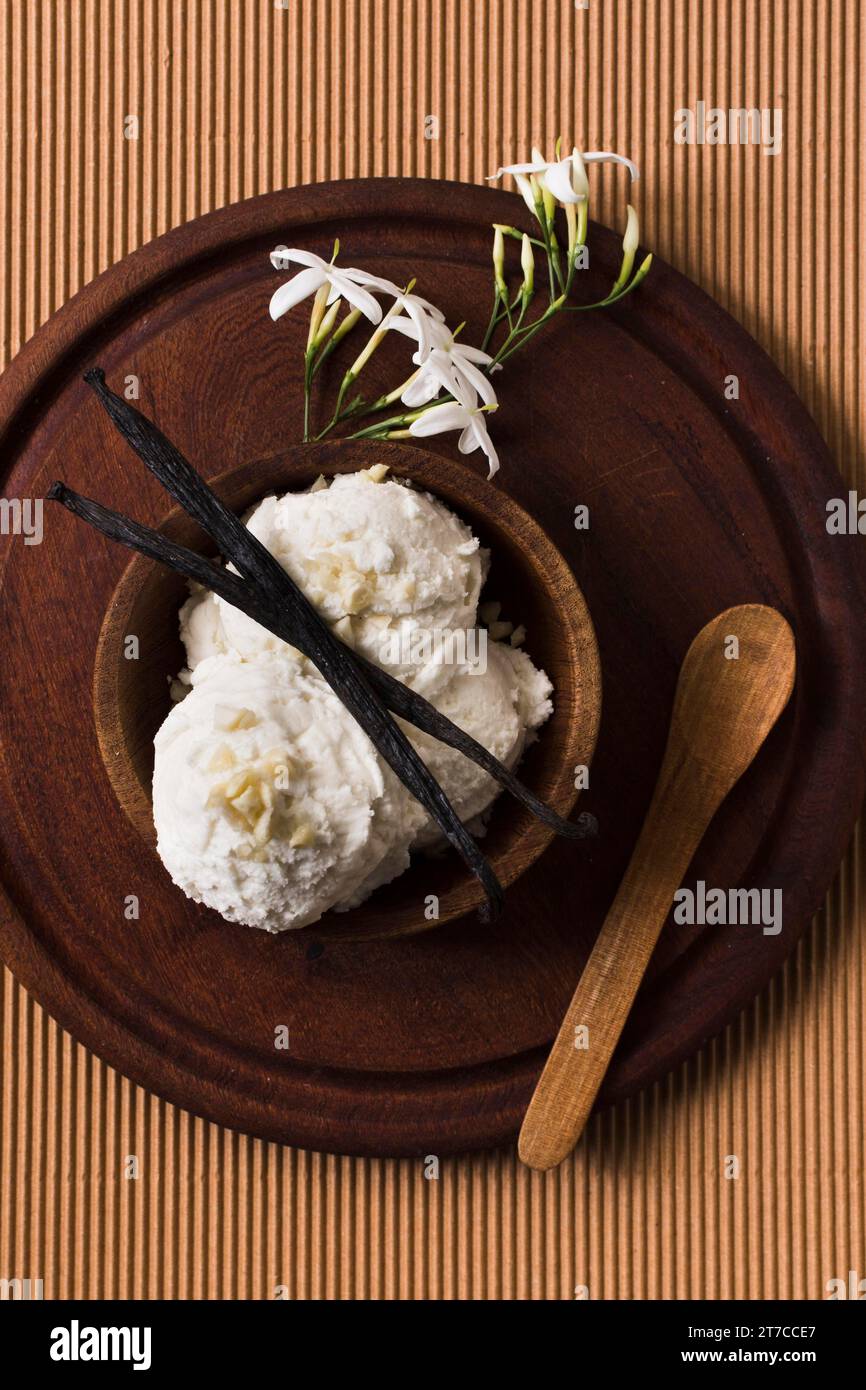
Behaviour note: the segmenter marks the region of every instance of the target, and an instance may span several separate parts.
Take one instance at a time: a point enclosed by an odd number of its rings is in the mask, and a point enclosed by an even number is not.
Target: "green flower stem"
[[[565,292],[565,281],[562,271],[560,250],[552,224],[551,223],[550,230],[551,254],[554,272],[561,291]]]
[[[406,414],[393,416],[356,432],[346,437],[353,439],[359,439],[380,437],[390,429],[403,427],[409,418]]]
[[[493,306],[487,328],[482,343],[482,350],[486,351],[491,338],[499,321],[499,317],[497,313],[500,300],[499,292],[495,288],[494,295]]]
[[[570,294],[573,282],[578,254],[586,243],[588,223],[588,203],[584,202],[578,206],[575,236],[575,243],[567,258],[567,274],[564,294]]]
[[[354,374],[346,373],[340,386],[332,418],[322,431],[316,437],[317,441],[325,437],[343,418],[342,408],[344,399],[349,388],[355,380]]]
[[[493,366],[503,363],[516,351],[532,338],[549,320],[565,306],[564,296],[559,296],[544,312],[540,317],[505,340],[495,357],[494,361],[488,369],[488,374]]]
[[[342,403],[349,387],[355,379],[347,374],[348,379],[344,378],[332,418],[322,430],[315,436],[315,442],[322,440],[339,424],[357,414],[362,413],[363,398],[359,393],[344,409]]]
[[[348,436],[351,439],[357,439],[393,436],[390,432],[404,427],[417,419],[427,411],[435,406],[440,406],[455,399],[450,393],[446,394],[408,412],[388,418]]]
[[[504,235],[521,242],[524,233],[516,228],[502,225],[501,229]],[[544,243],[541,239],[529,236],[529,241],[540,249],[544,249]]]
[[[565,286],[561,268],[559,250],[552,224],[548,221],[543,201],[535,204],[535,215],[542,232],[543,245],[548,261],[549,291],[551,304],[557,298],[556,287],[558,282],[560,291],[564,291]]]
[[[522,290],[517,292],[510,304],[511,316],[502,311],[494,314],[491,325],[482,343],[482,350],[486,352],[494,329],[507,317],[511,326],[511,317],[520,304],[521,309],[519,322],[523,317],[526,306],[523,302]],[[509,331],[516,331],[516,325],[512,326]]]
[[[651,253],[644,260],[628,284],[616,291],[612,291],[603,300],[588,304],[578,304],[564,306],[571,312],[581,312],[606,307],[624,298],[640,285],[650,271],[653,257]]]
[[[526,295],[521,294],[521,300],[520,311],[510,337],[514,338],[521,332],[524,318],[528,307],[532,298],[532,294]]]
[[[332,336],[320,350],[313,363],[311,374],[311,381],[314,380],[322,366],[334,350],[337,344]]]
[[[542,222],[544,232],[545,248],[548,264],[549,288],[550,302],[553,303],[556,297],[553,264],[553,257],[546,222]]]
[[[389,393],[382,395],[370,404],[364,404],[363,396],[359,395],[343,410],[342,401],[345,395],[345,389],[341,388],[334,414],[330,422],[316,437],[317,442],[323,438],[340,423],[355,416],[362,416],[372,414],[394,404],[421,369],[419,367],[409,379]]]
[[[309,350],[305,353],[304,364],[304,429],[303,438],[304,442],[309,442],[310,424],[311,388],[315,350]]]

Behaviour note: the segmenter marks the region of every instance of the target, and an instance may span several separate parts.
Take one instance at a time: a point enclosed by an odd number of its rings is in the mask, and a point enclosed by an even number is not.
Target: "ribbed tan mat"
[[[850,485],[866,487],[866,330],[862,243],[866,181],[866,5],[852,0],[318,0],[0,0],[0,318],[3,365],[53,310],[100,270],[161,231],[225,203],[298,181],[388,173],[480,180],[501,162],[556,138],[630,153],[639,162],[643,240],[727,305],[772,354],[812,409]],[[0,1002],[0,1278],[43,1278],[46,1297],[395,1298],[642,1298],[825,1297],[828,1279],[866,1276],[864,1161],[864,996],[866,921],[860,841],[854,842],[825,908],[782,975],[722,1038],[665,1083],[595,1124],[576,1158],[551,1175],[529,1175],[510,1153],[444,1163],[439,1181],[426,1181],[419,1164],[326,1158],[280,1149],[213,1128],[136,1089],[75,1044],[5,974]],[[705,106],[782,108],[782,150],[674,143],[675,111]],[[624,188],[612,170],[596,176],[595,216],[620,221]],[[139,1179],[123,1176],[129,1154],[140,1157]],[[739,1157],[739,1178],[725,1177],[727,1155]],[[138,118],[138,139],[124,138],[128,116]]]

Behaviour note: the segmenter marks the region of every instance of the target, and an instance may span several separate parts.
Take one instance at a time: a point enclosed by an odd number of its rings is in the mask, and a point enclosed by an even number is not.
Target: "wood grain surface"
[[[299,0],[286,12],[256,0],[59,0],[47,5],[4,0],[0,8],[0,114],[9,152],[0,186],[3,263],[0,304],[4,364],[45,318],[98,272],[164,229],[244,196],[313,179],[392,173],[482,180],[500,161],[563,133],[588,147],[624,149],[640,162],[643,239],[723,302],[768,349],[814,413],[849,485],[864,487],[866,290],[857,269],[864,194],[866,16],[857,1],[617,0],[583,9],[553,0],[475,0],[471,21],[449,0]],[[787,969],[717,1042],[652,1091],[596,1120],[572,1162],[546,1178],[518,1170],[512,1153],[444,1163],[435,1182],[414,1163],[338,1160],[256,1143],[191,1118],[130,1085],[70,1041],[6,975],[2,1003],[0,1273],[45,1278],[47,1294],[263,1297],[470,1298],[825,1296],[827,1279],[866,1268],[862,1138],[865,1066],[862,842],[858,833],[831,894]],[[753,148],[675,146],[672,112],[697,101],[784,107],[785,137],[777,159]],[[619,225],[623,189],[610,171],[596,178],[598,218]],[[122,1177],[129,1152],[142,1160],[138,1182]],[[123,139],[128,114],[139,115],[138,140]],[[438,139],[425,139],[426,115],[438,117]],[[739,1159],[739,1179],[725,1178],[728,1155]]]
[[[843,855],[863,792],[865,673],[855,637],[864,612],[858,538],[827,535],[824,502],[843,488],[810,418],[758,344],[697,288],[658,260],[651,286],[608,313],[560,319],[532,344],[530,402],[515,369],[502,371],[496,425],[504,462],[485,506],[481,485],[455,485],[492,548],[492,584],[562,693],[562,706],[525,761],[525,774],[539,794],[567,799],[570,770],[557,759],[583,673],[562,671],[577,655],[579,624],[557,631],[532,570],[506,519],[516,501],[545,532],[578,577],[598,635],[605,712],[584,806],[601,828],[589,841],[558,841],[509,888],[507,910],[493,932],[470,914],[412,940],[333,940],[334,928],[280,936],[240,930],[177,894],[152,851],[144,855],[99,767],[89,701],[97,641],[125,555],[52,506],[41,546],[7,547],[0,573],[0,619],[7,633],[0,683],[0,789],[14,822],[2,832],[0,947],[12,969],[75,1035],[134,1079],[200,1115],[272,1140],[371,1156],[458,1152],[514,1139],[540,1067],[633,849],[661,762],[680,661],[699,627],[736,602],[767,603],[787,613],[797,635],[801,677],[789,717],[717,817],[692,868],[696,881],[784,894],[784,930],[768,936],[750,919],[718,930],[669,922],[601,1093],[609,1103],[652,1083],[725,1025],[792,951]],[[524,219],[518,195],[441,181],[344,180],[244,201],[166,234],[98,278],[41,329],[0,378],[0,456],[27,495],[43,496],[56,477],[148,522],[165,515],[165,495],[104,420],[81,376],[97,357],[113,382],[136,377],[142,405],[209,477],[237,468],[242,487],[254,487],[256,458],[269,476],[282,441],[301,436],[303,403],[297,375],[308,328],[301,314],[273,324],[266,310],[276,279],[267,250],[286,243],[326,252],[337,234],[358,264],[404,284],[414,276],[452,322],[483,326],[488,313],[490,224]],[[461,869],[448,856],[395,881],[347,919],[374,926],[418,917],[427,892],[471,902]],[[500,803],[486,846],[512,880],[536,829]],[[618,238],[591,223],[592,264],[580,287],[590,303],[616,276]],[[405,343],[395,335],[377,351],[364,387],[378,396],[406,373]],[[721,387],[725,362],[749,385],[732,410]],[[168,686],[146,656],[141,662],[144,693]],[[347,342],[331,373],[335,384],[358,350]],[[589,530],[575,528],[575,505],[589,504]],[[275,1051],[275,1029],[289,1027],[291,1047]],[[64,829],[57,835],[44,808],[57,805]],[[123,909],[131,893],[140,907],[133,925]]]
[[[756,757],[791,696],[797,664],[791,627],[777,610],[753,603],[724,610],[701,629],[687,650],[677,681],[669,732],[656,786],[630,860],[574,992],[521,1125],[517,1149],[522,1161],[543,1172],[561,1162],[571,1153],[585,1127],[676,895],[689,876],[689,866],[718,808]]]

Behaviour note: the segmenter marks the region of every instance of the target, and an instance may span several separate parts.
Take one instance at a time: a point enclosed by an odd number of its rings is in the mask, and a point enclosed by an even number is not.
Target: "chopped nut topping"
[[[244,708],[235,708],[223,705],[218,705],[214,707],[213,722],[213,727],[227,732],[254,727],[258,722],[258,716],[251,710]]]
[[[252,774],[252,770],[248,768],[238,773],[226,783],[222,789],[222,793],[227,801],[234,801],[247,788],[251,780]]]
[[[273,814],[271,808],[266,808],[261,814],[255,823],[253,830],[253,837],[257,845],[263,845],[270,840],[272,819]]]
[[[333,626],[333,631],[339,638],[350,646],[354,644],[354,633],[351,617],[347,614],[340,618]]]
[[[389,470],[389,466],[385,464],[376,464],[365,470],[361,470],[362,475],[372,482],[377,483],[382,482],[385,478]]]
[[[226,744],[221,744],[214,752],[207,769],[210,772],[226,772],[236,765],[236,759],[230,747]]]
[[[286,832],[285,803],[278,804],[277,793],[288,791],[292,780],[299,777],[299,766],[284,749],[274,747],[256,763],[239,769],[225,782],[213,787],[209,799],[209,805],[222,805],[242,821],[259,850],[254,854],[250,846],[240,846],[237,851],[241,858],[258,860],[266,858],[262,849],[275,835]],[[231,749],[223,743],[214,753],[209,770],[216,771],[228,770],[238,762]],[[308,825],[299,825],[293,830],[290,844],[294,847],[310,845],[316,837]]]
[[[292,848],[307,847],[314,843],[315,837],[315,833],[312,827],[308,824],[304,823],[297,826],[292,833],[289,843]]]

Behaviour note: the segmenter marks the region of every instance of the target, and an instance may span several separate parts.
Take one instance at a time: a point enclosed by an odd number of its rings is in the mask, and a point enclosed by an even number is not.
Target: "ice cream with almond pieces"
[[[188,663],[172,687],[177,702],[156,736],[153,800],[159,852],[173,879],[190,898],[206,903],[228,919],[274,932],[310,925],[329,909],[353,906],[408,867],[410,852],[440,844],[439,830],[388,766],[309,660],[223,600],[198,588],[181,608],[180,625]],[[245,519],[343,641],[408,684],[511,768],[552,710],[550,682],[520,647],[524,634],[503,620],[496,604],[480,606],[488,626],[478,628],[479,603],[490,560],[469,527],[436,497],[391,478],[381,465],[316,483],[310,491],[266,497]],[[495,781],[462,754],[399,720],[461,817],[476,832],[499,790]]]

